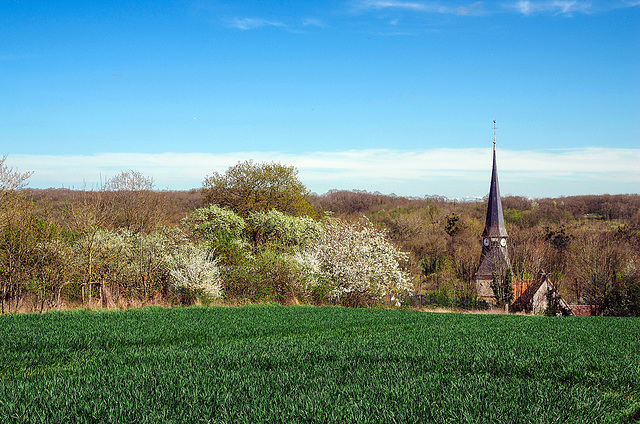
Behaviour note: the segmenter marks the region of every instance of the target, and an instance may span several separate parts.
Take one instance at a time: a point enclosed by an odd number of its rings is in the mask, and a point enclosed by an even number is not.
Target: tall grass
[[[116,312],[77,311],[0,317],[0,422],[291,422],[590,423],[617,422],[637,415],[640,403],[640,320],[632,318],[554,318],[500,315],[431,314],[412,311],[302,307],[250,306],[234,307],[151,308]]]

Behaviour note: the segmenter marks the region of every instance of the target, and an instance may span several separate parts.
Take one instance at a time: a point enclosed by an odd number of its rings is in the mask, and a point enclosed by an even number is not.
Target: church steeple
[[[504,219],[500,196],[496,160],[496,146],[495,135],[494,133],[493,154],[493,162],[490,187],[485,225],[485,228],[483,232],[483,237],[507,237],[507,232],[504,223]]]
[[[494,296],[491,284],[494,274],[503,275],[507,269],[511,268],[507,247],[507,241],[508,235],[505,226],[498,181],[496,158],[496,141],[495,137],[496,121],[494,120],[493,162],[485,225],[482,235],[482,250],[479,267],[476,273],[476,285],[478,296],[491,300]]]

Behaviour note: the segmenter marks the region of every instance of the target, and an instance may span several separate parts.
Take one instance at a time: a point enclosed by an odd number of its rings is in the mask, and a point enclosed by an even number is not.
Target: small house
[[[540,315],[544,314],[548,311],[555,315],[573,315],[570,307],[558,293],[546,274],[542,271],[537,277],[529,279],[513,279],[513,301],[512,306],[514,311],[522,311]]]

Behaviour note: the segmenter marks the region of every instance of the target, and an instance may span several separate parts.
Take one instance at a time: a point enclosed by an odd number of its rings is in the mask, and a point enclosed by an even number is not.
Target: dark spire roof
[[[486,217],[485,228],[483,232],[483,237],[507,237],[507,232],[504,223],[503,213],[500,196],[497,171],[496,158],[496,145],[494,139],[493,152],[493,165],[491,179],[491,183],[488,201],[487,213]]]

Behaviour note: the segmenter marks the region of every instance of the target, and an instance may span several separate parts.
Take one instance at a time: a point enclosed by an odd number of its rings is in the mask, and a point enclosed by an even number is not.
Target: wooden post
[[[101,303],[103,308],[106,308],[105,289],[104,291],[105,277],[103,273],[102,278],[100,285],[100,293]]]

